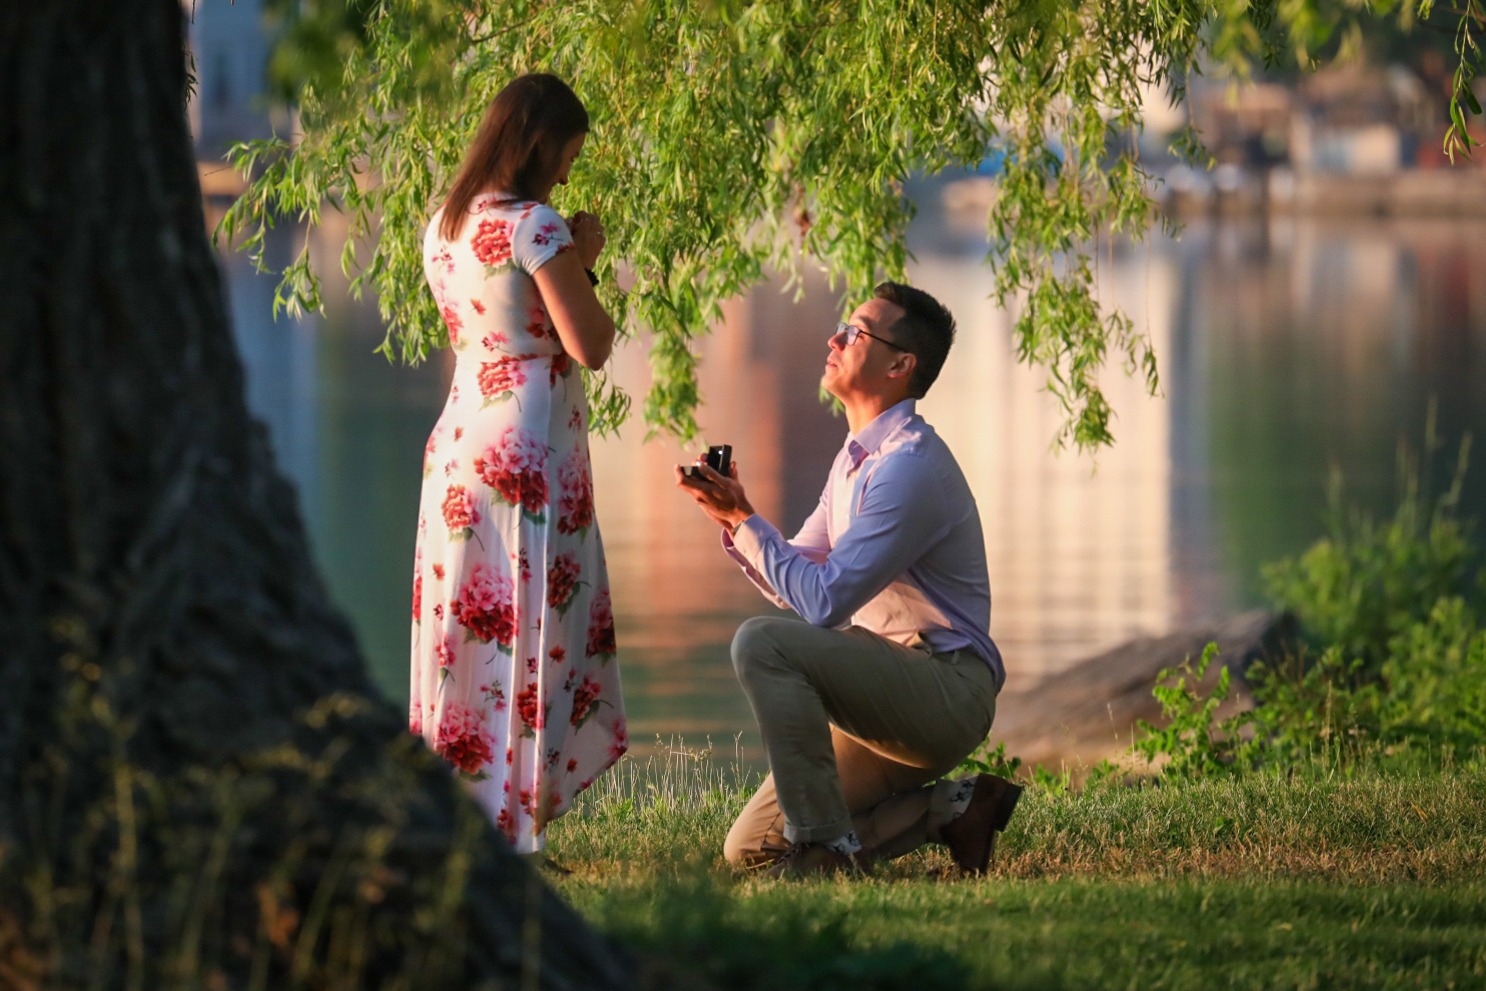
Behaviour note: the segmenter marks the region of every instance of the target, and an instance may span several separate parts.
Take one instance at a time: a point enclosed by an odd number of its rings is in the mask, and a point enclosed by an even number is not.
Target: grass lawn
[[[677,748],[665,756],[625,761],[596,785],[576,811],[553,826],[549,853],[574,873],[557,880],[558,891],[597,925],[680,966],[679,986],[700,976],[720,988],[908,988],[917,991],[956,988],[1486,988],[1486,760],[1401,770],[1309,766],[1290,773],[1191,783],[1097,787],[1078,794],[1029,789],[1001,845],[990,877],[947,881],[948,857],[932,849],[884,866],[870,879],[777,882],[733,875],[720,859],[721,837],[757,779],[734,763]]]

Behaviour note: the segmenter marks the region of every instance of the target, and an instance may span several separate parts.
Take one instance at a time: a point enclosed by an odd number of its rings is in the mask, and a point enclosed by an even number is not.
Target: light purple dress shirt
[[[991,665],[999,688],[1006,678],[1001,656],[989,634],[991,600],[984,542],[975,500],[953,454],[907,399],[885,411],[855,435],[850,434],[834,462],[819,503],[795,537],[787,542],[775,527],[756,513],[742,523],[734,535],[723,533],[723,546],[771,601],[822,627],[859,626],[907,646],[926,644],[935,654],[969,648]]]

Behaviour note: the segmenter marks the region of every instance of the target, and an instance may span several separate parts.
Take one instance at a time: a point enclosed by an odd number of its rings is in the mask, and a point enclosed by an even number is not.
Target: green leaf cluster
[[[1220,667],[1216,682],[1209,691],[1203,693],[1199,686],[1218,653],[1217,643],[1208,643],[1195,665],[1189,662],[1177,668],[1164,669],[1159,673],[1153,695],[1161,703],[1164,725],[1158,727],[1144,720],[1139,720],[1132,752],[1153,763],[1164,756],[1163,774],[1173,777],[1196,778],[1226,770],[1234,761],[1234,748],[1238,738],[1231,725],[1217,720],[1216,712],[1231,692],[1231,675],[1228,667]]]
[[[1066,415],[1057,440],[1088,448],[1111,442],[1110,410],[1099,381],[1111,361],[1158,389],[1156,357],[1130,320],[1097,300],[1094,262],[1102,238],[1143,236],[1153,219],[1152,186],[1135,142],[1148,86],[1182,99],[1189,76],[1205,66],[1244,75],[1251,65],[1314,52],[1339,25],[1378,14],[1338,0],[1140,0],[995,2],[958,0],[888,4],[862,0],[578,0],[318,0],[274,5],[286,18],[275,64],[279,79],[297,92],[299,129],[294,134],[238,146],[230,158],[253,182],[224,219],[222,232],[262,259],[265,231],[286,217],[319,226],[328,208],[345,215],[348,238],[340,261],[356,292],[374,288],[387,328],[385,353],[415,363],[448,341],[423,281],[420,234],[457,168],[486,103],[515,74],[545,69],[569,79],[591,110],[594,134],[557,208],[593,210],[604,219],[611,248],[602,284],[605,300],[624,326],[650,329],[653,383],[643,405],[647,424],[688,438],[696,432],[696,339],[720,318],[720,305],[776,270],[795,280],[808,268],[822,269],[848,305],[882,278],[903,278],[912,205],[902,194],[906,177],[974,166],[993,153],[1005,163],[988,217],[996,302],[1014,312],[1018,358],[1042,368]],[[306,244],[284,271],[275,306],[296,311],[320,306],[321,285]],[[597,430],[615,427],[629,407],[602,375],[590,380]],[[1200,140],[1188,131],[1176,143],[1177,154],[1202,161]]]
[[[1452,96],[1449,107],[1450,125],[1444,138],[1444,148],[1453,163],[1457,155],[1469,155],[1472,148],[1482,144],[1468,130],[1468,115],[1482,116],[1482,106],[1473,91],[1473,84],[1483,60],[1481,37],[1486,31],[1486,5],[1479,0],[1463,0],[1451,9],[1458,17],[1453,46],[1458,61],[1452,79]],[[1421,0],[1420,7],[1421,15],[1427,17],[1434,7],[1434,0]]]

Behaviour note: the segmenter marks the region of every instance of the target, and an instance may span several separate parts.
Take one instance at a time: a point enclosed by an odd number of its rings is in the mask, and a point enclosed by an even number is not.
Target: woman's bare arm
[[[574,249],[557,255],[535,272],[535,282],[565,350],[581,364],[596,371],[606,362],[611,353],[616,330],[613,320],[600,303],[584,269],[591,268],[604,244],[604,237],[596,217],[582,213],[573,219]]]

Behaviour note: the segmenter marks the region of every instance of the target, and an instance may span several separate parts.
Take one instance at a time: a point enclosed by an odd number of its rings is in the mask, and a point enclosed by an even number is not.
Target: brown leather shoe
[[[1010,819],[1023,789],[1010,781],[990,774],[977,775],[970,802],[963,814],[940,828],[940,834],[961,872],[974,875],[986,873],[991,858],[997,833],[1004,830]]]
[[[851,855],[841,854],[822,844],[810,843],[793,843],[766,872],[768,876],[776,878],[800,878],[814,876],[825,876],[843,873],[858,873],[866,875],[872,872],[872,856],[866,849]]]

